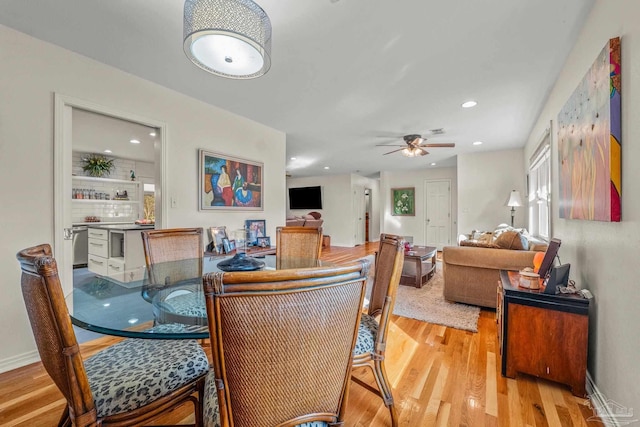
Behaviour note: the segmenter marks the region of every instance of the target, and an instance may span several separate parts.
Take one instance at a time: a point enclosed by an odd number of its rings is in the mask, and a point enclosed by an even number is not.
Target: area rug
[[[477,332],[477,327],[480,311],[480,307],[446,301],[443,296],[443,284],[442,263],[438,260],[436,271],[433,277],[420,289],[411,286],[399,285],[393,314],[400,316],[472,332]],[[367,257],[370,261],[374,258]]]

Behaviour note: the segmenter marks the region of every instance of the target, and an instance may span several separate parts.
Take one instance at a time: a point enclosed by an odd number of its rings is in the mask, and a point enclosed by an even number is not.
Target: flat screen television
[[[312,186],[310,187],[305,187],[289,188],[289,207],[291,210],[298,209],[322,209],[322,192],[320,186]]]
[[[552,238],[548,246],[538,272],[541,279],[546,279],[550,272],[554,262],[554,260],[557,255],[561,242],[559,239]]]

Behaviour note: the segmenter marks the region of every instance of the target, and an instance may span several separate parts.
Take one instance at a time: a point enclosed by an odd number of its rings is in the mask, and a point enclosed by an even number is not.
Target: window
[[[548,241],[550,239],[551,225],[550,205],[551,199],[551,166],[550,133],[548,129],[539,146],[535,151],[530,160],[528,186],[529,228],[530,234]]]

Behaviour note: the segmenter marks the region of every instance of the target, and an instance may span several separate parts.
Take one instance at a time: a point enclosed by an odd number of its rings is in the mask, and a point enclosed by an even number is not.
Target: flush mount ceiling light
[[[236,79],[252,79],[263,75],[270,69],[271,39],[271,24],[269,18],[262,8],[250,0],[186,0],[184,6],[184,50],[188,58],[199,67],[218,76]]]
[[[464,108],[471,108],[477,105],[477,102],[475,101],[470,100],[465,102],[461,105]]]

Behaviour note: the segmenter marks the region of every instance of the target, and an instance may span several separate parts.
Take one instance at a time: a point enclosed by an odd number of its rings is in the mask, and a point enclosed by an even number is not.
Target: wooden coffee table
[[[403,285],[409,285],[420,288],[433,276],[436,271],[437,248],[426,246],[414,246],[409,250],[404,252],[404,265],[400,282]]]

